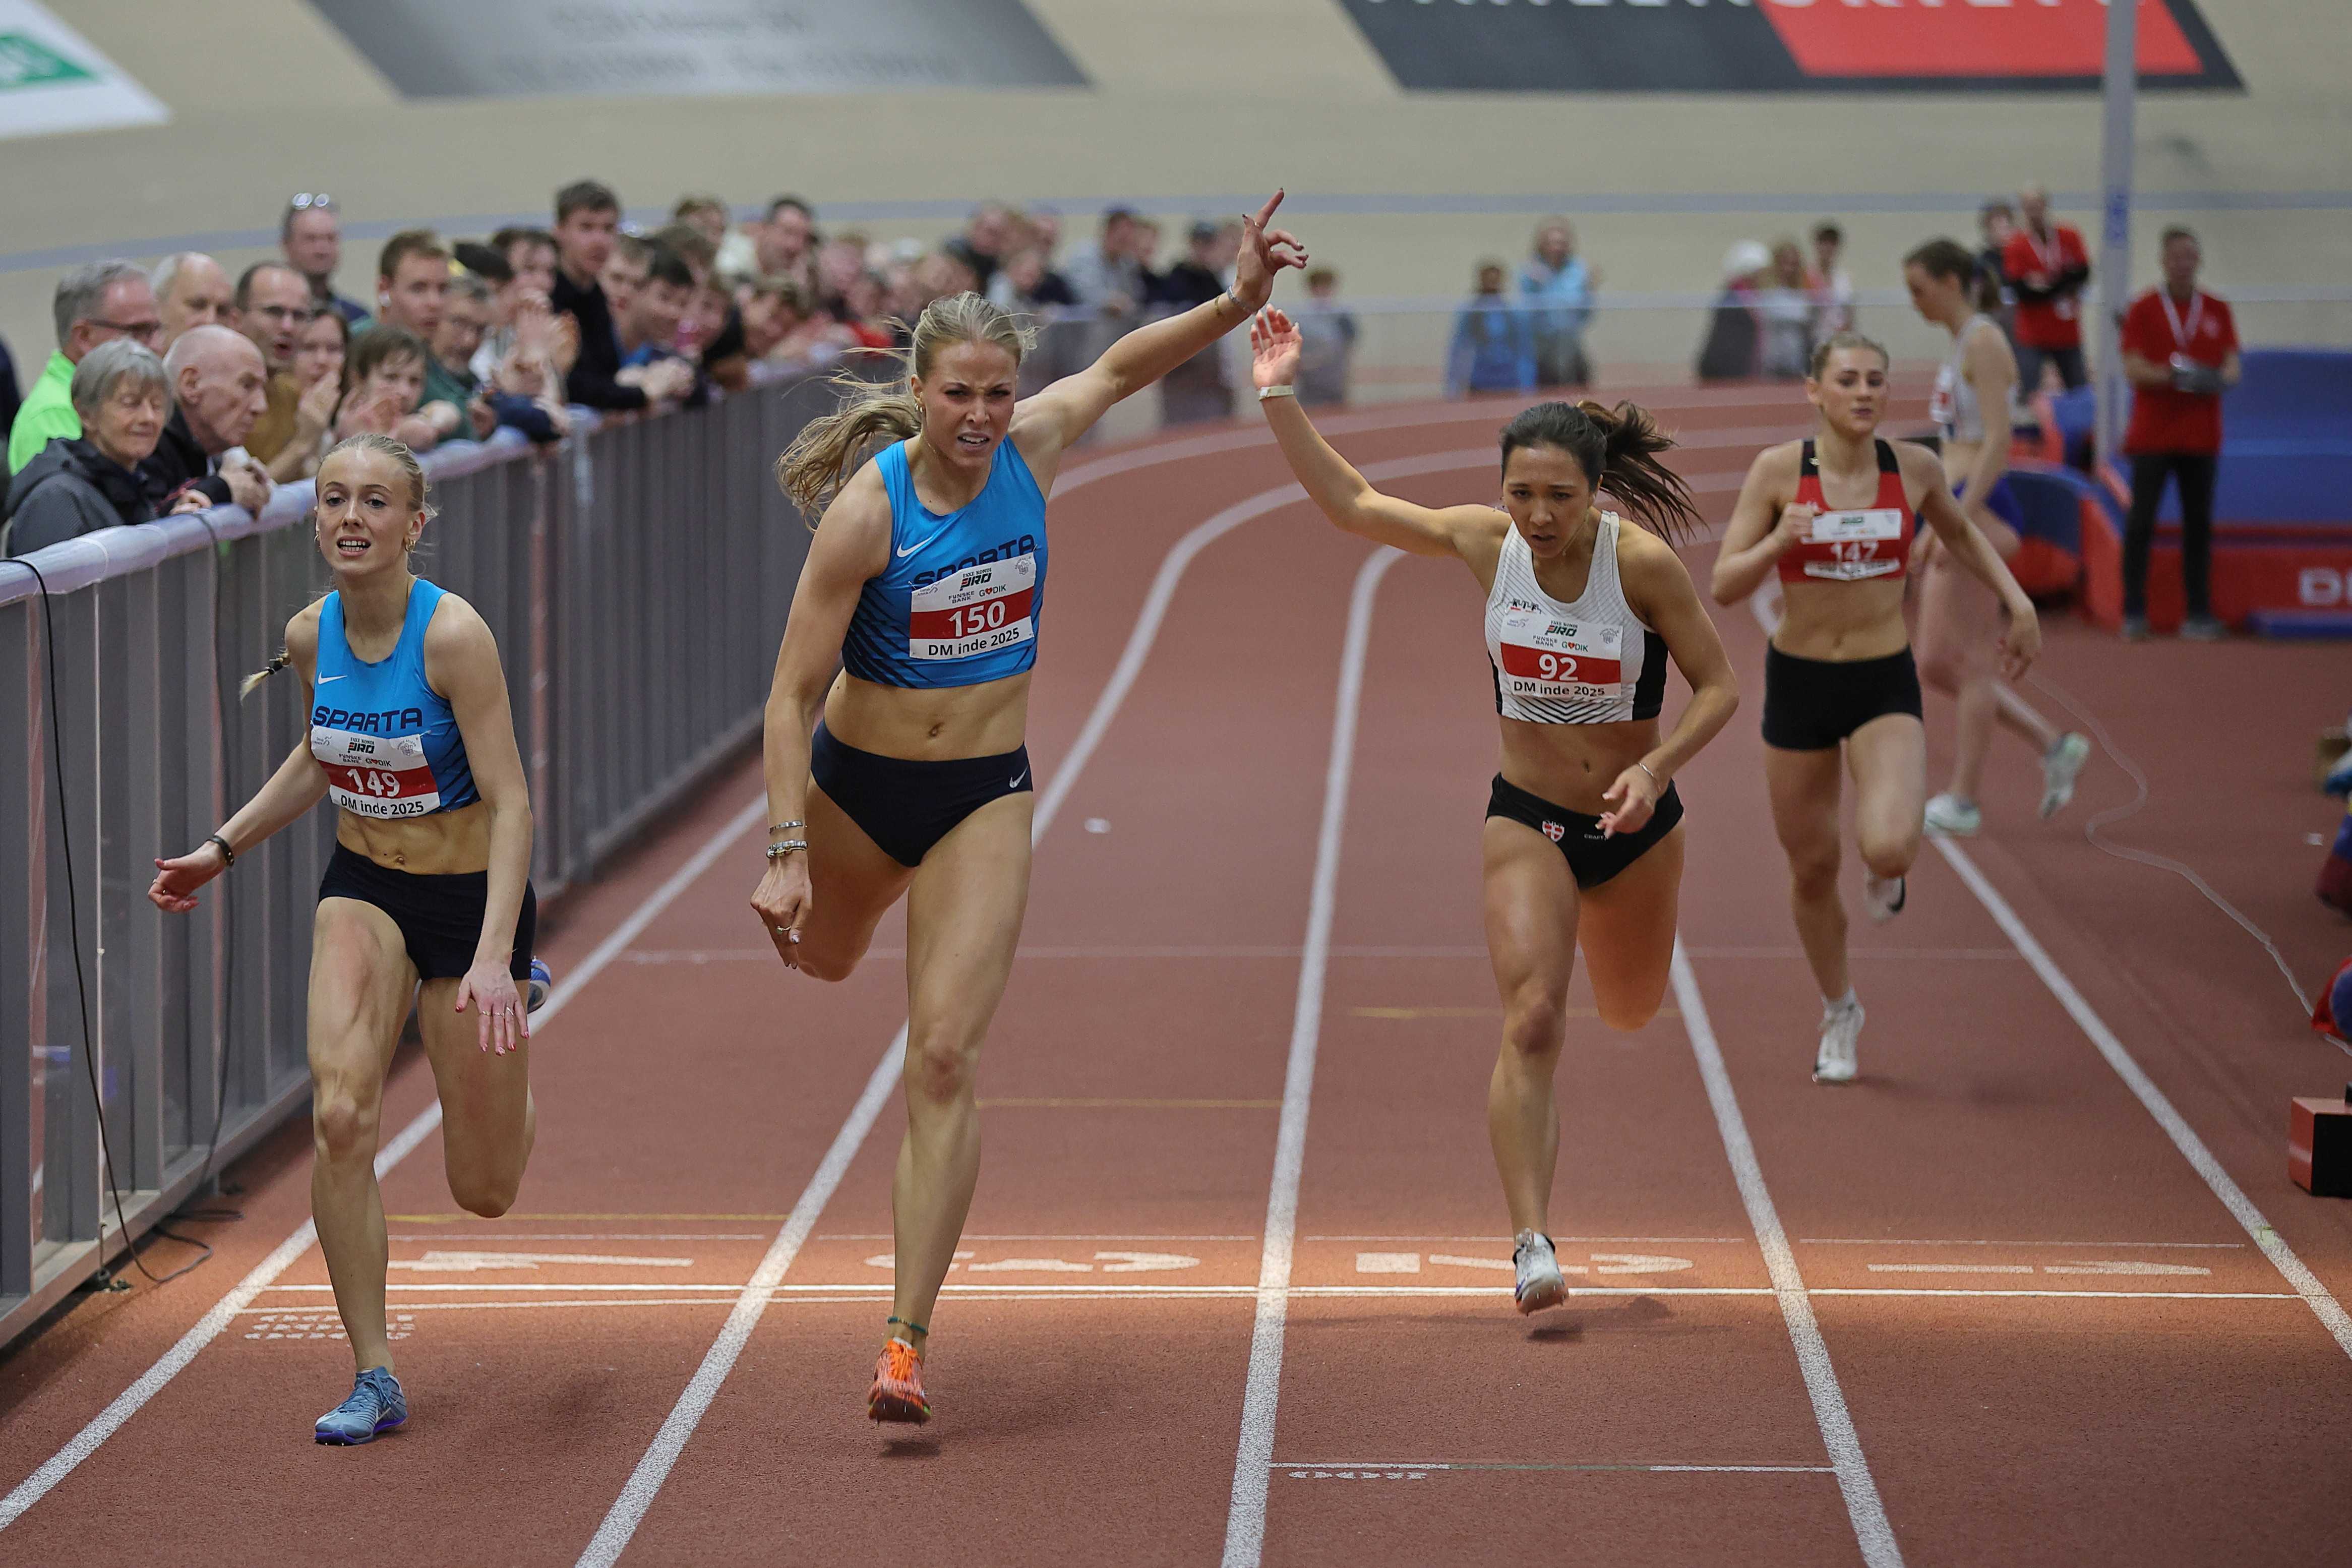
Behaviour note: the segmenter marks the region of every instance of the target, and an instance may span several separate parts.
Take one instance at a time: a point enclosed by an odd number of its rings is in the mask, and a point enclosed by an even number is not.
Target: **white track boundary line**
[[[578,1560],[579,1568],[610,1568],[621,1556],[770,1302],[777,1296],[784,1275],[868,1132],[903,1066],[908,1027],[903,1023],[836,1138],[705,1358]],[[1117,665],[1066,757],[1063,759],[1038,802],[1033,823],[1033,846],[1040,842],[1118,714],[1143,667],[1182,577],[1202,549],[1243,523],[1306,498],[1300,487],[1294,484],[1273,488],[1227,508],[1186,532],[1163,558]],[[1437,470],[1463,466],[1458,452],[1426,460]],[[1477,461],[1492,460],[1480,449]]]
[[[6,1528],[70,1473],[186,1366],[316,1241],[315,1222],[307,1220],[209,1310],[132,1384],[36,1471],[0,1501],[0,1529]],[[534,1034],[544,1026],[761,816],[765,802],[756,800],[734,816],[561,983],[531,1022]],[[442,1110],[437,1100],[380,1149],[373,1163],[379,1180],[395,1167],[441,1124]]]
[[[2213,1193],[2307,1305],[2344,1352],[2352,1356],[2352,1316],[2297,1257],[2052,958],[2004,898],[1958,845],[1941,836],[1930,836],[1929,840],[1948,861],[2064,1009]]]
[[[1766,1184],[1688,956],[1677,936],[1672,962],[1672,984],[1719,1131],[1795,1350],[1802,1377],[1867,1568],[1901,1568],[1903,1559],[1846,1405],[1808,1293]]]
[[[1354,582],[1341,660],[1307,924],[1303,949],[1271,1187],[1234,1481],[1222,1561],[1224,1568],[1257,1568],[1263,1548],[1298,1198],[1310,1100],[1325,995],[1327,965],[1372,607],[1381,581],[1403,552],[1383,545],[1366,559]]]

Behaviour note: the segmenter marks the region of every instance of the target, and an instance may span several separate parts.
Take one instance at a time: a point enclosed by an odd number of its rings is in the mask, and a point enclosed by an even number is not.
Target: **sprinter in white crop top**
[[[1341,529],[1420,556],[1452,556],[1467,565],[1486,595],[1486,634],[1503,742],[1484,827],[1486,926],[1506,1021],[1488,1094],[1489,1122],[1516,1243],[1517,1305],[1523,1314],[1563,1304],[1567,1290],[1547,1228],[1558,1145],[1552,1080],[1562,1047],[1565,996],[1581,930],[1601,1016],[1620,1030],[1641,1027],[1659,1008],[1672,959],[1685,844],[1674,773],[1725,724],[1738,703],[1734,673],[1678,555],[1662,538],[1594,504],[1603,489],[1638,522],[1668,535],[1699,521],[1682,481],[1657,458],[1672,443],[1639,407],[1546,403],[1525,410],[1501,431],[1501,502],[1427,509],[1377,492],[1318,433],[1295,395],[1300,335],[1283,311],[1266,310],[1253,328],[1254,378],[1274,434],[1308,497]],[[1692,687],[1691,700],[1663,738],[1659,719],[1669,658]]]

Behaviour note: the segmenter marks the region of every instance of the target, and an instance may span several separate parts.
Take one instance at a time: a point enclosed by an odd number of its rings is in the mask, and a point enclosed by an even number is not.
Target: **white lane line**
[[[1478,1472],[1622,1472],[1625,1473],[1834,1474],[1833,1467],[1797,1465],[1712,1465],[1686,1464],[1391,1461],[1275,1461],[1269,1468],[1275,1471]]]
[[[1263,1546],[1297,1205],[1309,1105],[1325,994],[1328,952],[1336,906],[1336,888],[1373,604],[1381,581],[1403,553],[1383,545],[1365,560],[1355,579],[1342,654],[1307,931],[1303,947],[1265,1235],[1247,1376],[1223,1561],[1223,1568],[1257,1568]]]
[[[2345,1353],[2352,1356],[2352,1317],[2283,1239],[2082,994],[1962,847],[1948,838],[1932,835],[1930,839],[2062,1005],[2222,1204],[2303,1300]]]
[[[316,1240],[315,1225],[307,1219],[128,1388],[0,1503],[0,1530],[7,1527],[90,1455],[163,1387]],[[764,800],[752,802],[723,826],[699,850],[559,984],[531,1023],[534,1033],[541,1031],[597,974],[615,958],[737,838],[761,819]],[[373,1164],[380,1181],[440,1125],[443,1112],[437,1100],[381,1148]]]
[[[702,1363],[577,1562],[581,1568],[608,1568],[618,1560],[777,1289],[779,1284],[871,1127],[903,1066],[908,1027],[903,1023],[839,1133]],[[1069,753],[1064,757],[1037,803],[1033,823],[1033,846],[1041,841],[1119,710],[1143,667],[1182,576],[1201,550],[1242,523],[1305,498],[1296,484],[1271,489],[1225,509],[1184,534],[1162,560],[1120,657]]]
[[[1867,1568],[1900,1568],[1903,1559],[1843,1394],[1801,1276],[1769,1193],[1688,956],[1677,937],[1672,962],[1672,984],[1737,1182],[1773,1284],[1819,1427],[1832,1461]]]

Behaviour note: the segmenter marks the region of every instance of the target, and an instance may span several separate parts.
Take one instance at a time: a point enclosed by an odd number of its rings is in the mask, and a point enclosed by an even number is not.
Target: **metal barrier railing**
[[[97,532],[0,565],[0,1037],[20,1066],[0,1061],[0,1344],[27,1327],[291,1111],[308,1095],[305,1021],[311,913],[335,825],[321,810],[253,851],[186,916],[166,919],[144,899],[154,858],[194,847],[265,780],[305,732],[292,683],[273,680],[240,705],[236,681],[278,648],[286,619],[330,584],[308,529],[310,486],[283,487],[259,521],[234,509]],[[580,880],[755,731],[808,531],[769,476],[772,459],[831,395],[805,374],[669,417],[606,424],[541,452],[510,437],[426,456],[437,505],[417,570],[473,604],[499,637],[538,821],[532,873],[543,899]]]

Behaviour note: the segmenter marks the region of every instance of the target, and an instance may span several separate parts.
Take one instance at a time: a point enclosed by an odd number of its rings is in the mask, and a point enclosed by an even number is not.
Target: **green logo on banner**
[[[58,54],[39,41],[21,34],[0,34],[0,90],[31,86],[98,79],[92,73]]]

